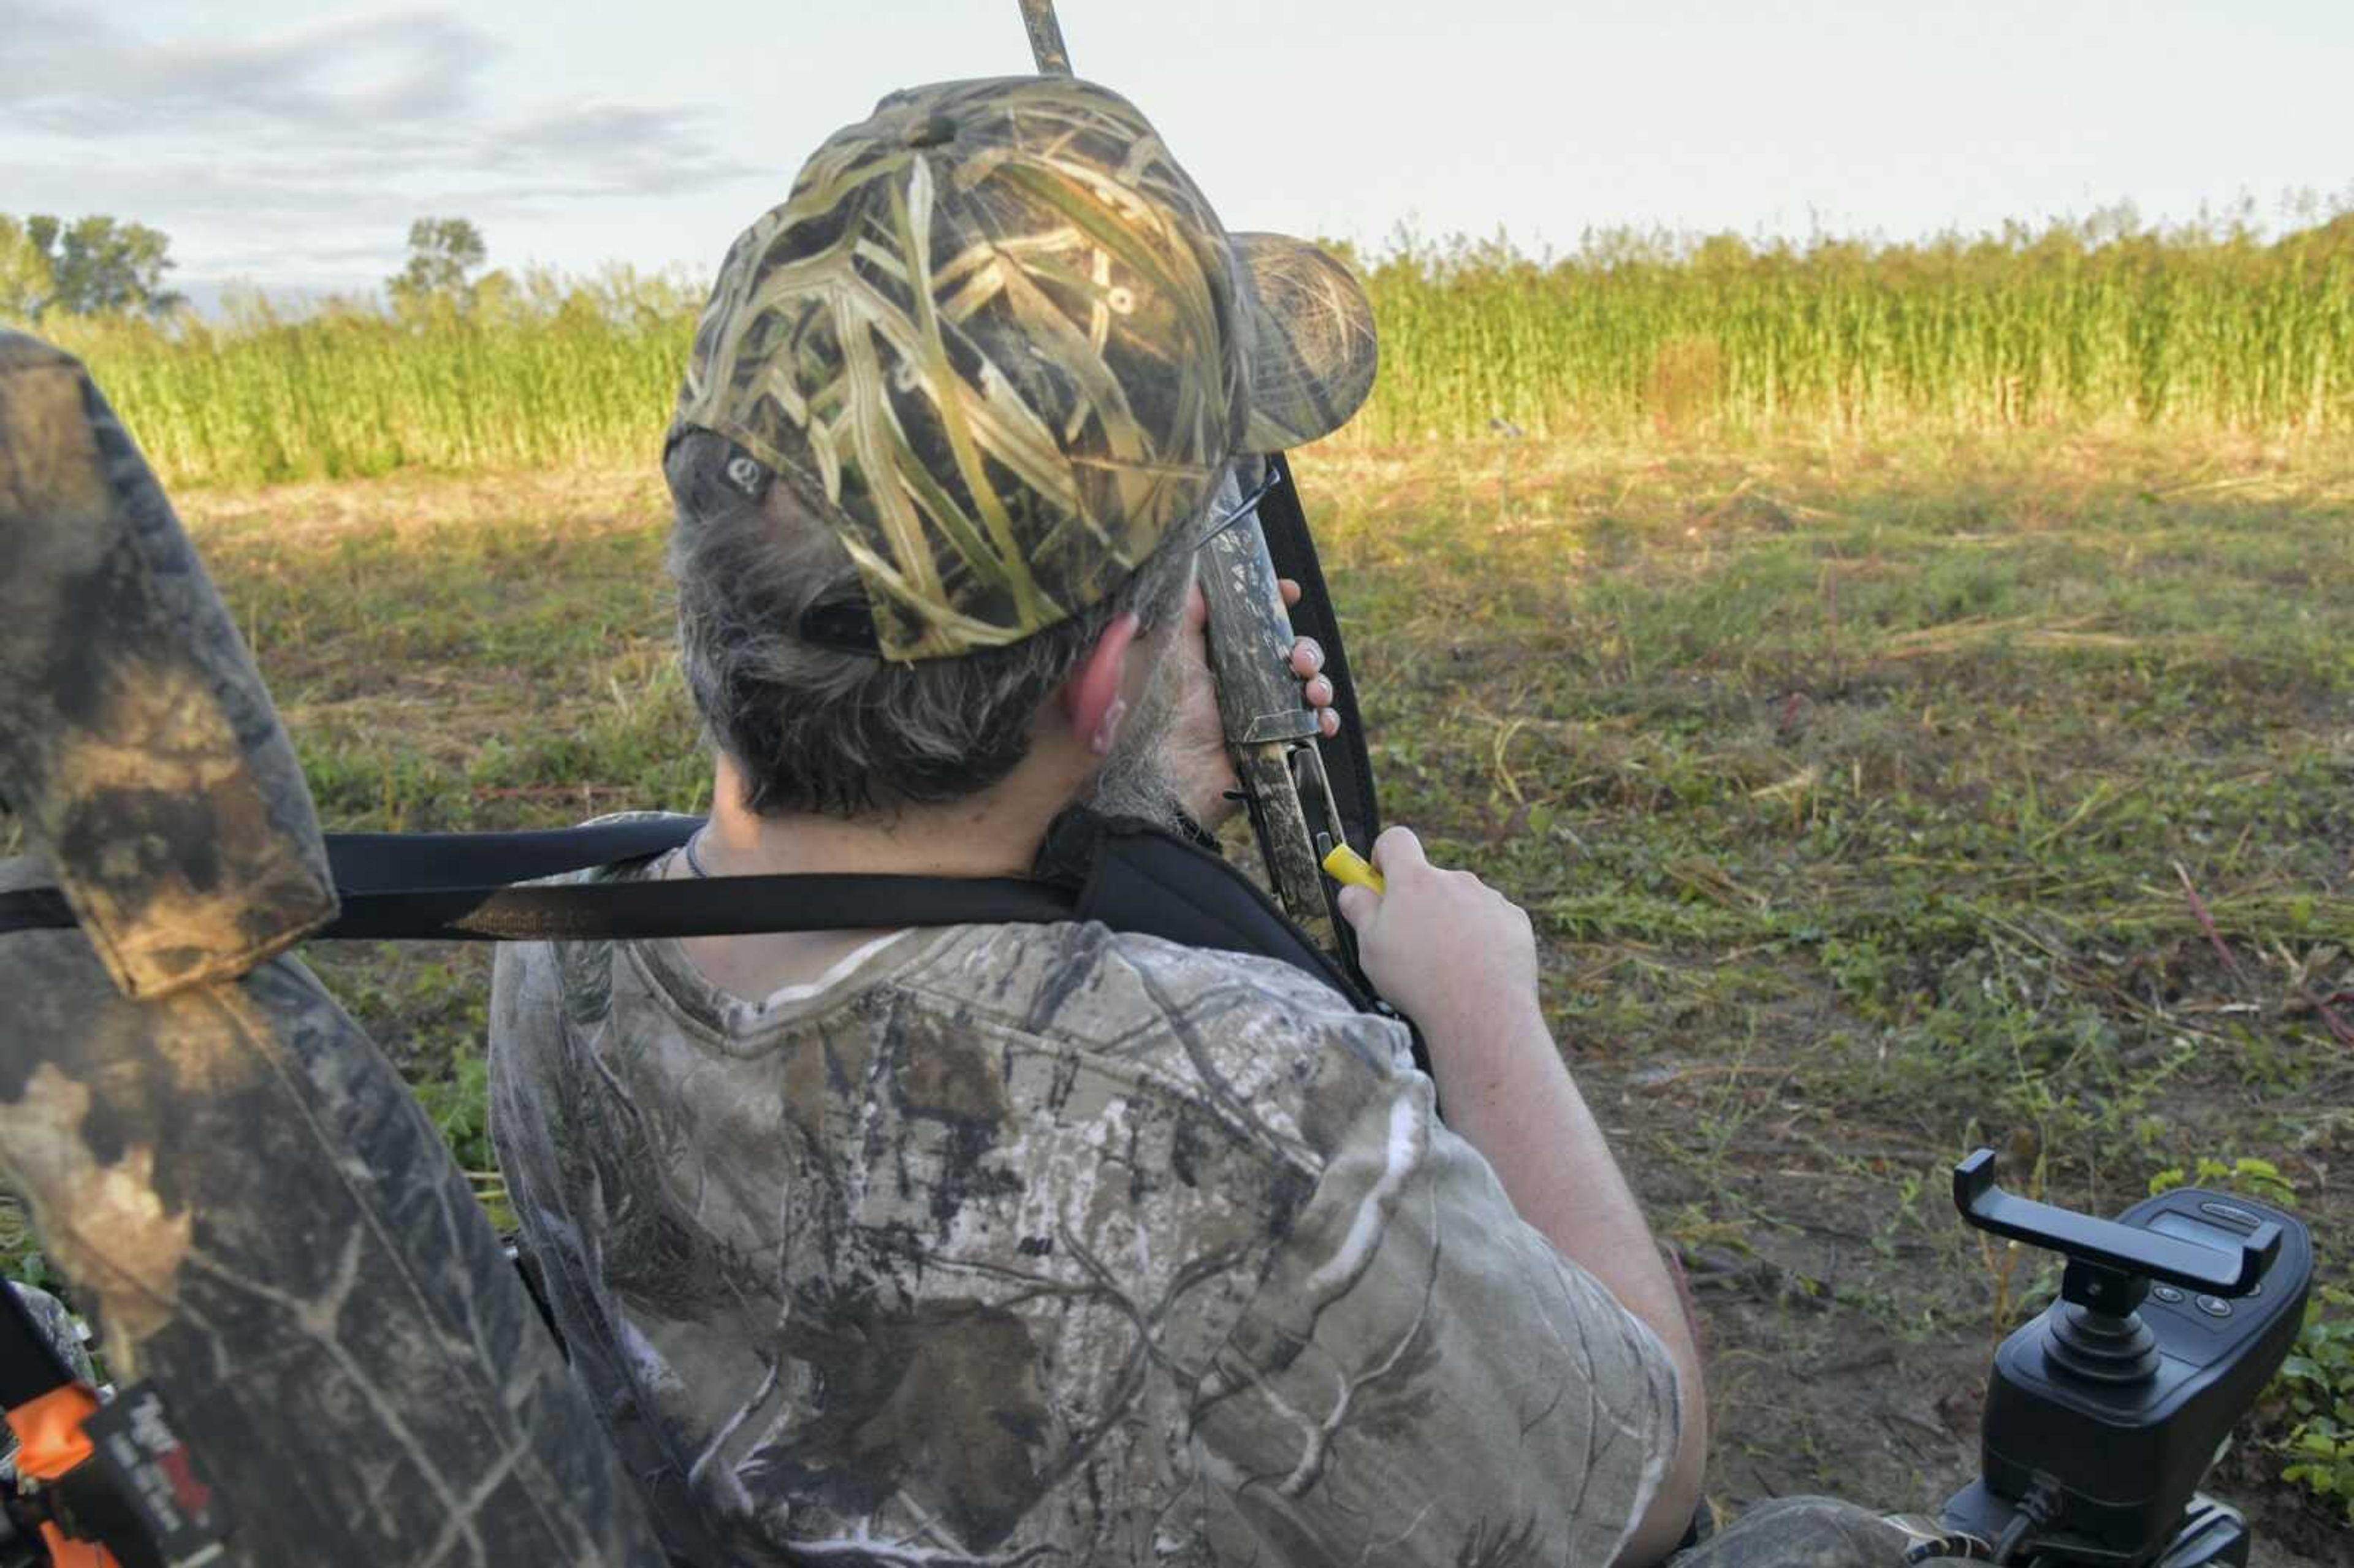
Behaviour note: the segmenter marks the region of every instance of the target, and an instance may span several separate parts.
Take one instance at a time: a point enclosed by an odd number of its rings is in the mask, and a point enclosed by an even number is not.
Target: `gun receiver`
[[[1254,511],[1213,536],[1201,551],[1200,580],[1208,607],[1208,652],[1227,743],[1268,875],[1286,914],[1327,950],[1341,951],[1321,862],[1333,846],[1345,841],[1341,816],[1317,744],[1319,715],[1303,703],[1299,683],[1289,663],[1295,638],[1264,532]]]

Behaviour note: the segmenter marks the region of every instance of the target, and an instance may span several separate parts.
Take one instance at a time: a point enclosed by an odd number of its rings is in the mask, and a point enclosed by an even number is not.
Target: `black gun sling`
[[[680,845],[704,824],[696,816],[658,816],[560,830],[491,833],[325,835],[342,910],[313,939],[581,940],[688,937],[863,927],[1092,921],[1192,946],[1270,957],[1307,970],[1366,1011],[1380,1007],[1366,987],[1291,924],[1269,897],[1220,856],[1144,822],[1073,810],[1052,829],[1034,879],[841,874],[763,875],[687,880],[534,884],[535,879],[660,854]],[[38,888],[0,895],[0,931],[71,927],[76,917],[57,889]]]
[[[1339,735],[1316,740],[1349,842],[1361,848],[1373,844],[1382,829],[1372,769],[1352,673],[1337,614],[1287,459],[1278,453],[1268,460],[1283,478],[1260,502],[1257,514],[1276,572],[1302,584],[1302,598],[1288,612],[1294,632],[1314,638],[1324,652],[1321,672],[1334,688],[1333,708],[1343,718]]]

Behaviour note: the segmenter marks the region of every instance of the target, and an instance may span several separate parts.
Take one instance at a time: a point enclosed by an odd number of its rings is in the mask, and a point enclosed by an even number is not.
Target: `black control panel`
[[[2165,1552],[2190,1516],[2196,1487],[2226,1437],[2283,1362],[2301,1327],[2313,1266],[2310,1234],[2292,1214],[2235,1195],[2190,1188],[2160,1194],[2106,1222],[2012,1196],[1993,1184],[1991,1152],[1981,1151],[1955,1171],[1955,1200],[1971,1224],[2066,1255],[2061,1298],[2007,1340],[1997,1352],[1983,1423],[1981,1482],[1948,1505],[1948,1519],[1974,1531],[2013,1534],[2019,1561],[2137,1563],[2188,1561]],[[2236,1552],[2198,1556],[2200,1562],[2245,1562],[2244,1536]]]
[[[2264,1325],[2280,1315],[2287,1298],[2279,1292],[2267,1296],[2265,1278],[2261,1276],[2242,1293],[2223,1294],[2154,1282],[2142,1311],[2167,1353],[2192,1362],[2211,1361],[2241,1339],[2261,1337]],[[2157,1234],[2174,1236],[2219,1251],[2236,1250],[2265,1224],[2295,1225],[2296,1221],[2234,1198],[2197,1191],[2165,1193],[2128,1211],[2119,1223],[2142,1225]],[[2285,1230],[2281,1257],[2296,1267],[2296,1247],[2285,1238],[2301,1232]]]

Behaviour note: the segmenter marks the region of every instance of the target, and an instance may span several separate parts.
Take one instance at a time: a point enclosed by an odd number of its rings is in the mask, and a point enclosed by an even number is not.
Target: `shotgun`
[[[1268,878],[1285,914],[1320,945],[1354,967],[1354,956],[1336,913],[1323,862],[1336,851],[1348,848],[1345,822],[1319,741],[1320,725],[1289,663],[1296,633],[1283,600],[1265,528],[1255,509],[1203,546],[1199,577],[1208,606],[1208,650],[1226,742]],[[1073,70],[1052,0],[1020,0],[1021,10],[1039,73],[1068,76]],[[1327,663],[1345,726],[1356,722],[1336,655],[1337,637],[1327,636]],[[1371,816],[1369,771],[1361,781],[1359,822]],[[1278,456],[1269,459],[1277,483],[1289,482],[1288,464]],[[1321,593],[1320,580],[1302,584],[1310,594]]]

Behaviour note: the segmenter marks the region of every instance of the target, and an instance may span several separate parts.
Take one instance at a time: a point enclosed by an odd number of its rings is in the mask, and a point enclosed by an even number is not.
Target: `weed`
[[[2283,1448],[2288,1459],[2282,1475],[2327,1502],[2350,1525],[2354,1525],[2354,1291],[2325,1285],[2309,1307],[2306,1325],[2279,1377],[2286,1393],[2294,1423]]]
[[[2197,1160],[2194,1171],[2188,1176],[2180,1167],[2168,1167],[2151,1175],[2148,1185],[2152,1196],[2182,1186],[2231,1188],[2260,1201],[2283,1208],[2295,1206],[2296,1190],[2272,1160],[2251,1157],[2238,1157],[2228,1161],[2202,1155]]]
[[[470,1174],[495,1174],[495,1157],[489,1139],[486,1058],[478,1053],[459,1057],[449,1078],[427,1081],[415,1086],[419,1099],[459,1165]]]
[[[0,1277],[27,1285],[47,1287],[53,1282],[47,1259],[17,1199],[0,1192]]]

